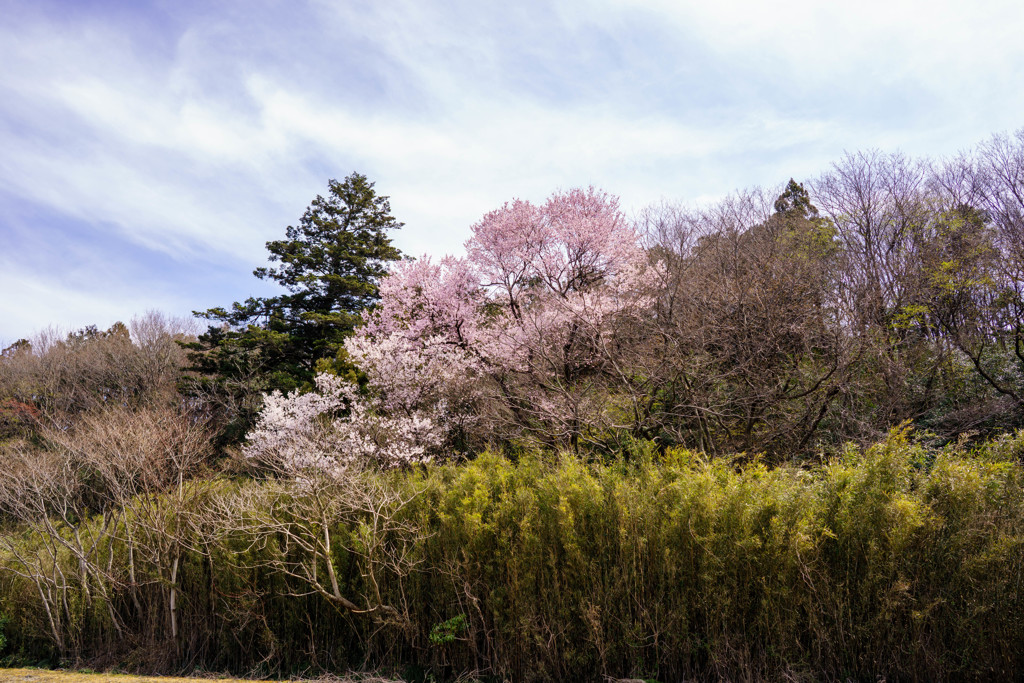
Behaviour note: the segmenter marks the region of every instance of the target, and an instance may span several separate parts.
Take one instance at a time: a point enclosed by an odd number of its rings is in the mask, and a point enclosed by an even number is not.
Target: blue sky
[[[620,196],[628,213],[660,200],[705,203],[742,187],[813,177],[844,152],[870,148],[941,157],[968,148],[992,134],[1024,127],[1024,13],[1017,0],[820,2],[607,0],[589,2],[373,1],[0,1],[0,346],[47,326],[107,325],[153,308],[178,315],[275,291],[250,274],[265,258],[264,242],[280,238],[329,179],[364,172],[391,201],[394,215],[406,223],[395,242],[410,255],[457,253],[479,216],[513,197],[541,200],[556,189],[592,184]]]

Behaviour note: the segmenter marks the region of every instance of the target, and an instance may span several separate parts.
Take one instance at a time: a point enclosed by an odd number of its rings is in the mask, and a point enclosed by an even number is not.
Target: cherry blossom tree
[[[426,408],[452,416],[472,414],[489,422],[489,426],[536,438],[547,444],[576,446],[580,438],[610,420],[607,387],[622,370],[616,363],[621,326],[651,306],[651,287],[659,269],[650,265],[637,234],[619,210],[617,199],[593,188],[555,193],[541,207],[517,199],[487,214],[473,227],[464,258],[446,257],[435,263],[429,257],[399,265],[381,284],[381,306],[364,316],[365,324],[345,347],[367,373],[389,410],[409,414]]]
[[[355,385],[335,375],[321,374],[316,376],[316,391],[303,394],[296,391],[286,394],[276,391],[267,395],[255,429],[249,434],[244,454],[286,475],[302,476],[310,472],[339,479],[345,478],[353,466],[362,467],[370,463],[388,467],[412,464],[429,460],[432,452],[442,442],[440,421],[421,409],[408,414],[388,413],[373,398],[359,393]]]

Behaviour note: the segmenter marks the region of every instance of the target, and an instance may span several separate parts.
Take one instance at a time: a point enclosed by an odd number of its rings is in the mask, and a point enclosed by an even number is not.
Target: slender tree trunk
[[[175,642],[175,647],[177,647],[178,624],[177,623],[177,587],[176,583],[179,565],[180,555],[176,553],[171,567],[170,584],[169,609],[172,640]]]

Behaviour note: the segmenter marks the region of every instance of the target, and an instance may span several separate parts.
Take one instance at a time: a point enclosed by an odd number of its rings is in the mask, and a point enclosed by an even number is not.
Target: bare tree
[[[840,254],[831,223],[818,217],[801,186],[793,182],[782,194],[761,190],[743,192],[707,209],[688,211],[663,206],[644,214],[651,252],[666,263],[665,281],[653,329],[658,331],[637,354],[645,369],[641,376],[658,379],[658,386],[648,390],[652,408],[662,413],[657,421],[679,440],[711,452],[722,450],[767,450],[778,455],[806,448],[846,379],[856,352],[843,330],[841,309],[837,309],[835,271]]]
[[[929,287],[929,310],[947,341],[968,359],[979,377],[999,395],[1011,402],[1013,412],[1019,413],[1024,403],[1024,377],[1024,257],[1024,132],[1024,128],[1012,136],[998,135],[983,144],[972,154],[962,154],[935,167],[934,180],[939,201],[935,215],[935,231],[929,246],[929,261],[925,266]]]
[[[369,615],[375,622],[406,626],[409,620],[408,608],[402,592],[403,580],[418,563],[414,549],[423,536],[416,522],[403,514],[417,494],[415,490],[402,490],[391,485],[382,474],[350,460],[329,474],[313,469],[300,473],[284,472],[270,480],[248,484],[216,500],[213,523],[207,527],[220,541],[229,536],[241,540],[257,551],[244,556],[257,558],[252,566],[239,556],[243,569],[264,568],[288,578],[293,588],[289,596],[319,595],[344,612]],[[358,581],[342,580],[339,576],[341,564],[357,567]],[[354,593],[343,592],[342,585],[359,586]]]
[[[114,630],[123,635],[127,621],[145,619],[153,613],[165,613],[171,640],[177,642],[178,569],[183,551],[193,547],[190,519],[209,483],[198,477],[209,456],[209,435],[202,424],[174,407],[153,407],[136,411],[113,406],[78,416],[70,427],[45,423],[40,431],[43,446],[31,446],[24,442],[3,449],[9,466],[0,470],[0,510],[32,534],[30,543],[15,535],[0,534],[0,545],[13,561],[7,567],[36,585],[56,646],[62,651],[73,649],[80,620],[74,613],[72,591],[84,605],[87,617],[94,604],[105,611]],[[127,554],[127,564],[113,561],[121,550]],[[118,596],[125,593],[132,601],[124,606]]]
[[[30,340],[22,340],[4,351],[0,358],[0,400],[10,400],[30,406],[47,422],[67,427],[77,414],[112,406],[133,407],[174,403],[178,398],[177,385],[186,362],[185,353],[178,343],[190,338],[194,327],[188,320],[170,318],[154,311],[132,320],[129,326],[117,323],[104,331],[92,326],[66,334],[52,328],[42,331]]]

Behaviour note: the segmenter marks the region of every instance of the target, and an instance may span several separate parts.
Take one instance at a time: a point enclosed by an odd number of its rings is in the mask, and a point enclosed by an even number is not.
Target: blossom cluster
[[[265,395],[264,405],[255,428],[248,436],[244,454],[286,473],[296,475],[313,470],[329,475],[341,476],[350,464],[371,462],[387,468],[428,461],[441,444],[444,434],[442,421],[422,411],[388,414],[373,398],[360,394],[356,386],[334,375],[321,374],[316,376],[316,391],[307,393],[292,392],[285,395],[278,391]]]
[[[365,324],[345,347],[382,391],[388,409],[408,411],[436,406],[439,402],[468,409],[485,394],[508,403],[509,408],[567,422],[552,405],[567,396],[564,385],[603,365],[618,322],[649,307],[658,269],[649,265],[638,235],[622,216],[616,199],[592,188],[555,194],[540,207],[518,199],[486,215],[472,229],[465,258],[446,257],[435,263],[428,257],[401,265],[381,283],[381,305],[364,316]]]

